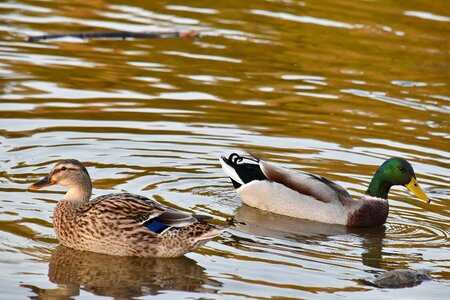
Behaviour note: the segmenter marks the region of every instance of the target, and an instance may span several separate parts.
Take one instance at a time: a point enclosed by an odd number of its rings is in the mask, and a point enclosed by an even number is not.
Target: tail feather
[[[233,184],[235,188],[239,188],[239,187],[248,183],[255,180],[267,180],[267,178],[262,171],[260,167],[258,158],[255,159],[247,157],[240,156],[236,153],[232,153],[227,159],[224,155],[220,158],[220,162],[225,173],[230,177]],[[245,159],[251,161],[251,163],[241,162]]]
[[[238,184],[243,185],[244,183],[237,173],[231,161],[224,156],[223,155],[220,159],[220,161],[222,168],[227,175],[233,180],[238,183]]]
[[[195,238],[199,241],[204,240],[208,240],[214,238],[214,237],[219,235],[228,228],[228,226],[224,226],[214,225],[214,227],[211,227],[211,229],[201,235]]]

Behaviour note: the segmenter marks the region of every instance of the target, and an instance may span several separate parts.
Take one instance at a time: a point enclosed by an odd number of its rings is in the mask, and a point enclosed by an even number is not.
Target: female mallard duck
[[[29,190],[37,190],[47,186],[57,184],[67,187],[68,190],[63,199],[59,201],[53,215],[53,222],[56,234],[61,243],[65,246],[79,250],[122,256],[153,257],[173,257],[180,256],[201,246],[226,228],[204,222],[205,217],[192,215],[160,204],[145,197],[128,193],[110,194],[98,197],[90,201],[92,186],[90,177],[85,167],[78,161],[71,158],[58,162],[48,175],[38,182],[29,186]]]
[[[390,188],[394,185],[403,185],[421,199],[430,202],[428,198],[418,185],[413,168],[406,160],[399,158],[390,158],[381,165],[375,174],[366,192],[359,201],[354,199],[343,187],[323,177],[315,175],[278,167],[272,164],[256,158],[243,157],[233,152],[228,158],[223,157],[219,160],[225,172],[230,178],[239,195],[246,204],[260,209],[283,215],[327,223],[351,226],[379,226],[386,222],[389,208],[387,199]],[[245,158],[249,162],[242,162]]]

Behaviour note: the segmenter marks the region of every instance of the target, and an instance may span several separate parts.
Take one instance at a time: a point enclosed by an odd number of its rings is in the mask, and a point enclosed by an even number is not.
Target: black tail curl
[[[247,156],[241,156],[236,153],[233,153],[229,155],[228,160],[229,164],[232,165],[237,165],[239,161],[240,162],[241,162],[245,159],[252,161],[256,163],[259,163],[259,159],[255,158],[245,157]]]
[[[223,157],[223,160],[236,171],[236,173],[244,184],[246,184],[254,180],[267,180],[266,176],[264,175],[259,166],[259,159],[252,155],[254,157],[241,156],[236,153],[232,153],[228,158]],[[230,178],[234,187],[239,188],[242,184]],[[244,160],[247,160],[251,162],[245,162]]]

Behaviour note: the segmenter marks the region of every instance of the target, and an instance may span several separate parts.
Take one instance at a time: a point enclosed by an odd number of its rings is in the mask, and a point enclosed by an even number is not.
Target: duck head
[[[390,188],[395,185],[400,185],[404,186],[419,198],[430,204],[430,200],[428,197],[423,191],[418,184],[414,170],[410,163],[404,159],[400,158],[390,158],[379,167],[372,180],[366,193],[371,196],[387,199]]]
[[[66,159],[58,162],[53,168],[48,175],[39,181],[29,186],[27,190],[34,191],[49,186],[57,184],[69,188],[64,198],[66,199],[81,200],[85,201],[90,199],[92,191],[92,185],[90,177],[86,169],[82,163],[74,159]]]

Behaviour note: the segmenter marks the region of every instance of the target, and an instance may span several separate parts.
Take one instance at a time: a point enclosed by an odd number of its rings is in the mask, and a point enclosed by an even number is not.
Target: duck
[[[403,185],[417,197],[430,204],[430,200],[419,186],[413,168],[409,162],[404,159],[396,157],[387,159],[378,169],[375,173],[366,192],[358,200],[353,198],[342,186],[321,176],[291,169],[285,168],[263,160],[256,156],[241,156],[235,152],[227,156],[221,156],[220,161],[223,170],[229,177],[237,193],[245,204],[266,211],[295,218],[304,219],[325,223],[342,225],[352,227],[358,227],[381,226],[386,222],[389,210],[388,195],[390,188],[395,185]]]
[[[195,215],[163,205],[156,201],[143,196],[127,193],[116,193],[104,195],[91,199],[92,191],[92,182],[86,167],[79,161],[75,159],[62,159],[52,168],[49,174],[39,181],[30,185],[27,190],[34,191],[56,184],[67,188],[67,192],[57,204],[53,214],[53,224],[56,235],[61,244],[67,247],[79,250],[119,256],[130,256],[147,258],[152,257],[176,257],[181,256],[202,246],[207,242],[224,231],[226,227],[207,222],[208,216]]]

